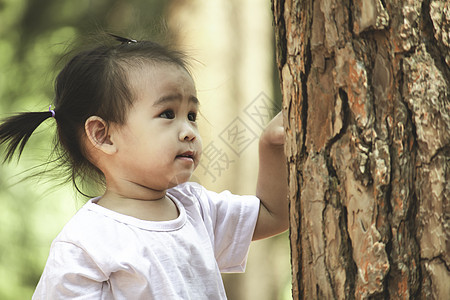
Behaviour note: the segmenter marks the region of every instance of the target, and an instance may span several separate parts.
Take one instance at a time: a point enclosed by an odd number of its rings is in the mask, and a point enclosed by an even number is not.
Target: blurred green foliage
[[[69,46],[74,47],[93,32],[102,30],[133,37],[151,37],[164,33],[164,16],[171,1],[159,0],[0,0],[0,118],[4,118],[16,112],[27,111],[44,111],[52,103],[53,93],[53,81],[58,71],[57,63]],[[29,180],[21,181],[33,167],[45,162],[51,150],[55,127],[53,120],[49,119],[39,127],[37,131],[31,138],[19,163],[15,162],[3,165],[0,170],[0,299],[30,299],[39,279],[47,257],[50,244],[63,225],[81,204],[76,202],[71,187],[55,187],[52,181],[40,180]]]

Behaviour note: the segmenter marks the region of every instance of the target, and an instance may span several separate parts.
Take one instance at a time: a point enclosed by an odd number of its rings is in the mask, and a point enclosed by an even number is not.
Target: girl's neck
[[[149,199],[134,198],[124,197],[107,191],[100,199],[97,204],[113,211],[143,220],[152,221],[166,221],[176,219],[179,214],[177,207],[170,198],[166,196],[165,191],[162,197]]]
[[[175,219],[178,217],[178,210],[173,202],[166,195],[166,189],[156,189],[144,186],[127,181],[113,181],[110,177],[106,177],[106,190],[104,194],[97,203],[99,205],[119,213],[137,218],[139,219],[153,221],[163,221]]]
[[[128,180],[115,176],[109,172],[108,173],[103,171],[105,175],[106,186],[106,190],[102,198],[108,198],[118,200],[128,200],[151,201],[157,201],[162,199],[166,196],[166,192],[167,188],[144,185]]]

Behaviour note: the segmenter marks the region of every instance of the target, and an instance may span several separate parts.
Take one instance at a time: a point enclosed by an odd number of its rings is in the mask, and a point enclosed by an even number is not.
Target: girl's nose
[[[192,125],[188,124],[183,124],[183,128],[180,131],[179,137],[180,141],[193,141],[196,139],[197,135],[196,131],[192,128]]]

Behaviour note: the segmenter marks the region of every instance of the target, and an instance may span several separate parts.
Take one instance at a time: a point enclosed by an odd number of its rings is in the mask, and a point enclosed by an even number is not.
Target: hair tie
[[[49,112],[53,115],[51,117],[55,118],[55,111],[51,109],[51,107],[52,105],[49,106]]]
[[[109,33],[107,33],[118,41],[122,43],[120,44],[128,44],[137,43],[137,40],[133,39],[131,39],[119,36],[114,34]]]

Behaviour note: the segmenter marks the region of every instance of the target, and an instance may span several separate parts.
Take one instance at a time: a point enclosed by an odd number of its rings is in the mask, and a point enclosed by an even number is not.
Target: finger
[[[281,126],[277,126],[279,127],[273,128],[271,136],[271,142],[276,145],[283,145],[285,142],[285,132],[283,127]]]

